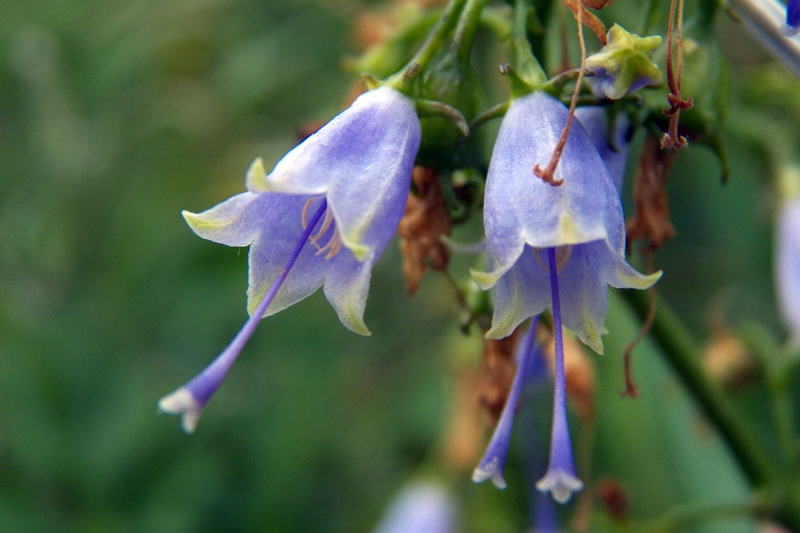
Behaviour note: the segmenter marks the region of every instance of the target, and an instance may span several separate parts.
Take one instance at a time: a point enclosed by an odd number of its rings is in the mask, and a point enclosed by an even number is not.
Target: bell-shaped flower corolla
[[[505,489],[507,485],[504,478],[504,468],[510,442],[513,423],[520,397],[526,383],[546,375],[546,368],[543,359],[534,345],[537,320],[533,320],[531,325],[516,352],[517,371],[507,400],[486,451],[480,463],[473,473],[472,480],[477,484],[491,478],[493,484],[500,489]],[[536,373],[531,372],[532,368]]]
[[[630,121],[627,115],[620,113],[615,116],[614,133],[609,132],[606,109],[600,106],[578,107],[575,111],[575,115],[584,127],[610,174],[618,193],[621,193],[623,185],[626,165],[630,143],[630,139],[628,135],[630,127]]]
[[[776,289],[781,315],[790,332],[790,346],[800,349],[800,194],[784,201],[778,213],[775,258]]]
[[[556,180],[564,179],[562,186],[552,186],[533,175],[533,165],[549,160],[568,117],[568,108],[544,92],[535,92],[513,101],[502,123],[495,145],[487,180],[484,214],[487,248],[494,270],[488,273],[473,271],[473,277],[483,290],[494,288],[494,318],[487,337],[500,338],[507,336],[524,320],[552,306],[549,271],[541,251],[557,246],[563,323],[599,354],[603,351],[601,336],[607,309],[607,287],[646,289],[659,279],[661,272],[646,277],[633,269],[625,260],[625,227],[620,199],[607,168],[582,125],[574,123],[555,175]]]
[[[247,190],[202,213],[182,213],[192,230],[203,238],[230,246],[250,246],[249,261],[248,311],[251,317],[231,344],[206,370],[186,385],[161,400],[159,406],[162,411],[183,415],[183,428],[191,433],[203,407],[215,391],[262,317],[271,315],[305,298],[321,287],[343,324],[356,333],[369,334],[363,318],[372,267],[394,235],[405,208],[413,164],[420,143],[421,129],[413,101],[390,87],[383,87],[363,94],[346,110],[287,154],[268,176],[259,158],[251,166],[246,177]]]
[[[456,517],[456,502],[452,494],[441,484],[434,481],[420,480],[411,483],[396,496],[383,519],[376,529],[374,533],[451,533],[455,531]]]

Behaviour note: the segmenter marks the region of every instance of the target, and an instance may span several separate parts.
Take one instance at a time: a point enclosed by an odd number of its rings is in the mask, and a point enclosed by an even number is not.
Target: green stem
[[[440,18],[423,44],[408,64],[396,74],[389,79],[387,83],[402,92],[410,92],[411,78],[419,71],[424,69],[437,52],[441,49],[443,43],[457,22],[467,0],[450,0]]]
[[[467,3],[462,13],[455,31],[451,46],[451,50],[457,55],[458,60],[462,66],[469,66],[472,47],[476,32],[481,20],[481,15],[489,0],[467,0]]]
[[[540,64],[532,53],[531,46],[528,40],[527,32],[528,20],[531,10],[530,0],[515,0],[514,11],[514,23],[512,37],[512,56],[514,65],[525,82],[534,85],[539,85],[545,83],[547,76]]]
[[[675,313],[660,298],[650,334],[660,345],[664,354],[683,383],[695,397],[710,420],[718,429],[740,464],[752,485],[756,487],[761,487],[775,480],[776,476],[773,466],[752,433],[719,388],[709,380],[700,363],[701,359],[700,351],[686,328]],[[648,305],[646,293],[638,291],[622,291],[629,303],[641,318],[647,317]]]
[[[737,518],[757,517],[767,515],[770,509],[769,501],[756,501],[739,504],[708,505],[688,504],[672,508],[662,517],[642,527],[646,533],[663,533],[682,532],[690,529],[693,525],[718,520],[727,520]]]
[[[797,428],[795,422],[796,413],[790,394],[791,379],[793,370],[785,355],[766,330],[756,324],[749,324],[741,331],[740,336],[747,346],[757,358],[764,373],[770,395],[778,439],[784,461],[786,465],[792,468],[797,468]]]
[[[661,347],[661,351],[683,383],[693,395],[729,447],[753,488],[773,491],[777,495],[774,499],[775,505],[771,510],[772,517],[793,532],[800,533],[800,487],[789,472],[784,477],[765,452],[752,431],[718,387],[709,380],[700,364],[700,352],[690,333],[675,313],[660,299],[650,334]],[[623,291],[624,296],[634,311],[644,320],[648,312],[648,301],[645,293],[638,291]]]

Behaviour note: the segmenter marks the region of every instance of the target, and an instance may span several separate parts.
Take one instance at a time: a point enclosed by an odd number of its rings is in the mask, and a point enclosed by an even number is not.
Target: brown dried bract
[[[600,19],[585,8],[600,9],[612,3],[614,0],[563,0],[564,4],[570,9],[578,21],[579,7],[579,1],[582,6],[583,11],[581,14],[582,21],[584,25],[589,27],[595,34],[600,42],[605,46],[607,43],[607,32],[604,24]]]
[[[497,423],[507,400],[516,372],[517,367],[514,357],[518,335],[516,330],[513,334],[503,339],[496,340],[490,339],[484,340],[484,350],[480,376],[477,388],[477,396],[479,404],[486,409],[492,425]]]
[[[649,244],[645,251],[651,252],[659,248],[669,239],[675,235],[675,230],[669,219],[670,211],[665,185],[674,158],[675,152],[661,149],[658,139],[648,136],[645,141],[634,180],[634,193],[635,210],[634,217],[626,222],[628,244],[636,240],[647,240]]]
[[[398,227],[397,233],[401,240],[401,248],[404,258],[403,272],[408,283],[408,295],[414,295],[427,267],[439,272],[446,269],[451,254],[439,237],[451,234],[452,224],[439,183],[438,174],[430,168],[418,166],[412,171],[412,179],[418,193],[410,192],[404,216]]]

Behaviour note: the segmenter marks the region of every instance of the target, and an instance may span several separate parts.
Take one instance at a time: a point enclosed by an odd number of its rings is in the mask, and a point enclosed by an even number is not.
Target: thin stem
[[[768,510],[770,516],[791,531],[800,532],[800,493],[790,471],[784,477],[755,437],[755,432],[739,415],[734,407],[717,386],[709,380],[700,364],[700,352],[690,334],[676,314],[662,300],[658,306],[651,333],[653,338],[660,346],[662,352],[684,385],[696,399],[711,422],[718,430],[754,488],[768,490],[773,496],[773,504]],[[638,291],[623,291],[626,299],[642,320],[648,311],[646,297]]]
[[[737,504],[707,505],[689,504],[672,508],[662,517],[643,527],[645,533],[662,533],[683,532],[697,524],[740,518],[760,517],[766,515],[769,511],[770,506],[768,502],[757,500]]]
[[[583,25],[584,9],[583,0],[577,0],[578,8],[576,13],[578,32],[581,54],[581,60],[580,69],[573,93],[566,125],[553,152],[551,159],[546,168],[542,169],[537,163],[534,167],[534,171],[535,175],[554,186],[558,186],[563,184],[563,179],[555,179],[555,172],[566,144],[568,140],[580,90],[583,79],[586,59],[586,50],[583,32]]]
[[[651,331],[652,337],[660,346],[663,353],[684,385],[690,390],[712,423],[717,427],[753,486],[760,487],[775,481],[777,474],[771,462],[751,430],[722,392],[707,376],[700,363],[701,359],[700,351],[686,328],[675,313],[665,304],[662,298],[657,308]],[[637,291],[621,291],[625,298],[641,319],[646,318],[649,308],[648,296]]]
[[[526,82],[534,84],[541,84],[545,82],[547,78],[546,73],[532,52],[527,34],[528,26],[528,19],[531,9],[530,0],[515,0],[514,9],[512,40],[512,56],[515,66]]]
[[[683,9],[684,4],[683,0],[671,0],[667,36],[667,74],[669,90],[668,99],[671,108],[663,111],[665,115],[669,116],[669,125],[668,132],[661,137],[661,149],[680,148],[686,145],[685,137],[680,136],[678,131],[680,111],[690,109],[693,105],[692,97],[686,100],[681,97],[682,73],[682,52],[683,48],[682,31]],[[677,75],[675,71],[674,64],[673,35],[676,4],[678,11],[677,49]]]
[[[432,58],[441,48],[442,44],[461,14],[467,0],[450,0],[440,18],[423,44],[406,67],[401,72],[405,78],[407,73],[413,73],[420,69],[424,69]]]
[[[633,376],[632,361],[633,350],[644,338],[652,327],[652,323],[655,316],[657,299],[655,287],[651,286],[648,290],[648,314],[643,323],[637,335],[625,348],[623,353],[624,369],[626,388],[620,394],[624,396],[635,398],[640,395],[639,390],[636,384]],[[648,274],[653,273],[653,264],[652,253],[647,255],[647,268]]]
[[[461,14],[458,24],[456,28],[451,46],[451,50],[456,53],[459,61],[462,65],[469,65],[472,47],[476,32],[481,20],[481,15],[489,0],[467,0],[467,4]]]
[[[796,411],[791,395],[791,387],[793,368],[787,356],[774,341],[768,332],[758,325],[749,325],[740,332],[740,337],[757,358],[765,375],[770,396],[779,444],[786,465],[791,468],[798,468],[798,450],[796,416]]]

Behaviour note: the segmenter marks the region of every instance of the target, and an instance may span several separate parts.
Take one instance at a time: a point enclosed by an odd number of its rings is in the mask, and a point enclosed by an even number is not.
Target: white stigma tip
[[[193,396],[190,391],[185,388],[180,388],[158,401],[158,409],[162,412],[170,414],[178,414],[182,415],[182,428],[187,433],[193,433],[199,419],[202,407]]]
[[[550,492],[554,500],[560,504],[566,504],[571,498],[573,493],[582,490],[584,485],[577,477],[562,470],[548,471],[544,478],[537,482],[536,487],[540,492]]]
[[[495,457],[483,468],[480,466],[475,469],[472,476],[472,481],[475,483],[481,483],[491,478],[493,485],[502,490],[507,488],[507,485],[504,479],[502,472],[497,468],[499,461],[497,457]]]

